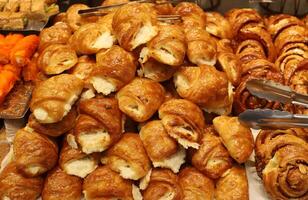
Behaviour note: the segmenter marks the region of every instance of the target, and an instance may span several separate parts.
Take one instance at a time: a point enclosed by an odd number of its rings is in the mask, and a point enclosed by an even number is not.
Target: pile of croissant
[[[249,199],[248,183],[244,166],[255,148],[257,170],[264,183],[266,189],[273,199],[308,199],[308,131],[304,129],[291,129],[283,131],[262,130],[255,143],[250,129],[242,125],[237,118],[229,115],[239,113],[249,108],[275,108],[305,113],[303,108],[271,102],[252,96],[245,88],[246,81],[255,78],[269,79],[288,85],[298,92],[308,95],[308,75],[307,24],[295,17],[287,15],[279,15],[263,18],[253,9],[233,9],[224,16],[214,12],[206,13],[194,3],[182,2],[174,7],[170,4],[156,5],[145,3],[130,3],[120,7],[110,8],[105,16],[79,16],[78,11],[89,7],[82,4],[72,5],[67,12],[57,15],[55,24],[40,33],[40,44],[36,60],[41,72],[36,78],[36,85],[30,105],[31,114],[26,127],[17,131],[13,144],[13,160],[0,172],[0,199],[21,200],[34,200],[41,196],[43,200],[80,200],[83,195],[86,200],[120,199],[125,200],[180,200],[184,199],[207,200],[242,200]],[[181,15],[181,21],[163,19],[166,14]],[[107,0],[102,5],[109,5],[126,1]]]

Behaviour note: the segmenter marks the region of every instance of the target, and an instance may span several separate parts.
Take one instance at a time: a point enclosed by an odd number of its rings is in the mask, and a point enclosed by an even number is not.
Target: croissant
[[[98,52],[98,51],[102,49],[106,49],[112,47],[116,40],[116,39],[112,32],[112,28],[111,24],[112,24],[113,13],[109,13],[111,14],[106,15],[100,20],[96,23],[88,23],[81,26],[72,36],[70,40],[70,44],[75,51],[79,54],[94,54]]]
[[[273,131],[269,130],[264,130],[259,133],[256,140],[256,164],[257,170],[263,179],[265,188],[273,199],[307,199],[308,183],[307,167],[308,161],[308,147],[307,142],[301,138],[296,136],[296,130],[277,130]]]
[[[37,61],[38,65],[45,74],[50,75],[54,75],[59,74],[71,68],[78,62],[78,58],[76,54],[72,48],[70,46],[62,44],[51,44],[43,50],[40,54]]]
[[[239,58],[240,62],[244,64],[250,61],[257,59],[267,59],[265,53],[265,52],[261,43],[255,40],[252,40],[248,39],[250,40],[245,40],[238,45],[236,52],[236,56]]]
[[[117,173],[113,171],[107,166],[101,166],[94,171],[90,174],[84,179],[83,187],[83,191],[86,200],[105,199],[118,199],[133,200],[132,189],[132,183],[130,180],[124,179]]]
[[[3,170],[0,175],[0,198],[2,199],[23,200],[25,199],[30,200],[36,200],[40,195],[41,191],[43,187],[43,178],[39,176],[37,177],[31,177],[31,178],[23,176],[18,170],[16,164],[12,162],[6,166]]]
[[[40,36],[39,51],[41,51],[51,44],[66,44],[69,40],[72,34],[72,31],[68,24],[64,22],[60,22],[56,23],[52,26],[48,28],[43,29],[40,33],[39,38]]]
[[[128,51],[131,51],[137,47],[148,42],[158,34],[158,29],[157,25],[156,12],[151,4],[139,3],[130,3],[132,4],[127,4],[117,9],[114,15],[112,25],[113,30],[116,37],[121,47]]]
[[[253,150],[254,146],[254,142],[252,134],[250,129],[246,127],[241,124],[240,123],[237,117],[219,116],[214,119],[213,122],[214,127],[218,133],[221,138],[224,145],[225,145],[231,156],[233,158],[239,163],[243,163],[247,161]]]
[[[77,116],[77,112],[76,109],[73,108],[60,122],[49,124],[42,124],[38,122],[35,118],[33,114],[30,115],[27,126],[30,128],[31,128],[36,132],[47,135],[53,137],[57,137],[62,135],[72,129],[75,125]]]
[[[186,34],[187,48],[187,54],[189,61],[197,65],[201,65],[205,64],[210,65],[215,65],[217,57],[216,52],[217,54],[217,48],[215,39],[211,37],[209,33],[205,32],[207,31],[200,27],[195,27],[186,31],[185,36]]]
[[[181,166],[185,161],[185,151],[182,147],[177,144],[176,140],[170,137],[166,131],[161,121],[157,120],[146,123],[142,128],[139,134],[145,149],[148,155],[152,162],[154,167],[168,168],[172,170],[174,173],[178,173]]]
[[[79,56],[77,64],[74,67],[70,69],[70,73],[74,75],[78,78],[84,81],[85,82],[85,86],[89,86],[90,84],[90,76],[92,72],[96,66],[96,64],[95,60],[91,59],[89,56],[85,55],[80,57]]]
[[[230,169],[223,174],[223,175],[216,183],[215,199],[218,200],[232,199],[233,200],[247,200],[249,199],[248,186],[248,182],[247,180],[245,168],[235,165]]]
[[[46,80],[41,82],[33,91],[32,98],[30,104],[30,108],[34,115],[34,116],[39,123],[55,123],[61,121],[67,114],[71,110],[71,106],[75,103],[83,88],[83,81],[73,75],[66,74],[62,74],[50,78]]]
[[[71,134],[68,134],[65,140],[64,141],[60,154],[59,160],[59,164],[62,170],[69,175],[73,175],[81,178],[85,178],[85,177],[96,169],[98,165],[98,159],[96,155],[88,155],[82,152],[78,147],[76,143],[76,141],[71,139]]]
[[[162,123],[168,134],[173,138],[177,140],[179,144],[180,144],[185,148],[191,147],[197,149],[199,148],[199,142],[201,138],[205,124],[203,114],[199,107],[193,103],[187,100],[183,99],[171,99],[171,100],[164,102],[159,109],[159,117],[162,121]]]
[[[42,193],[42,199],[47,200],[55,200],[62,199],[64,196],[66,200],[77,200],[81,199],[82,189],[82,181],[79,177],[73,176],[67,174],[58,167],[55,167],[54,169],[49,172],[45,180],[44,187]]]
[[[179,200],[183,199],[183,192],[178,182],[178,178],[176,174],[172,173],[173,172],[167,169],[153,169],[151,174],[150,176],[150,180],[148,185],[143,193],[143,196],[144,200],[162,199],[175,200]]]
[[[231,26],[228,20],[221,15],[220,13],[214,12],[207,12],[205,13],[206,17],[206,31],[212,35],[218,38],[223,39],[231,39],[232,37],[232,31]]]
[[[182,65],[185,57],[186,48],[185,37],[184,33],[179,25],[159,24],[159,30],[158,35],[155,36],[151,41],[147,43],[147,47],[143,49],[140,55],[141,63],[145,63],[150,57],[161,63],[172,66],[177,66]]]
[[[95,152],[101,152],[105,150],[113,144],[119,140],[122,134],[122,114],[119,109],[117,100],[113,98],[94,97],[94,98],[84,100],[79,103],[79,112],[80,114],[75,126],[74,133],[77,141],[81,148],[84,153],[89,154]]]
[[[134,120],[138,122],[143,122],[147,120],[158,110],[159,106],[163,103],[164,99],[165,92],[163,87],[158,83],[148,79],[142,78],[135,78],[134,80],[124,87],[116,94],[116,98],[118,99],[119,103],[119,107],[121,111],[130,117]]]
[[[89,9],[89,7],[87,5],[83,4],[73,4],[67,9],[66,14],[66,20],[68,23],[71,29],[74,31],[78,30],[80,27],[81,26],[85,24],[96,20],[96,17],[87,17],[79,15],[79,10]]]
[[[97,53],[96,58],[97,64],[92,71],[90,77],[90,81],[93,86],[97,92],[107,95],[113,92],[117,91],[130,82],[135,76],[136,68],[136,64],[133,55],[123,49],[119,46],[116,45],[105,51],[101,51]]]
[[[51,169],[56,165],[58,157],[58,147],[55,142],[51,140],[47,137],[31,130],[25,129],[18,130],[14,139],[13,144],[14,154],[14,158],[16,163],[16,167],[24,174],[29,177],[32,177],[40,175]]]
[[[231,111],[231,108],[233,99],[233,95],[231,86],[228,82],[226,74],[215,69],[215,67],[206,65],[202,65],[198,67],[182,67],[178,70],[174,76],[174,80],[175,86],[177,91],[181,97],[189,100],[199,105],[204,109],[209,112],[213,112],[219,114],[224,114],[228,115]]]
[[[183,169],[182,169],[179,175],[179,183],[183,191],[183,200],[199,200],[201,199],[206,200],[210,200],[214,199],[214,195],[215,187],[214,183],[212,180],[205,176],[193,167],[187,167]]]
[[[103,162],[109,166],[113,170],[119,173],[123,178],[128,179],[137,180],[145,176],[150,169],[150,161],[147,155],[142,142],[138,134],[130,133],[125,133],[118,143],[117,143],[107,151],[106,157],[103,158]]]
[[[204,133],[201,140],[200,147],[198,150],[192,152],[191,161],[193,166],[208,177],[215,179],[221,177],[223,173],[227,170],[232,167],[232,160],[227,150],[222,143],[220,139],[216,134],[217,133],[212,125],[204,130]]]
[[[238,85],[240,81],[241,75],[241,70],[242,70],[240,61],[236,55],[232,53],[227,53],[218,53],[218,62],[221,67],[226,74],[226,75],[228,79],[232,84],[233,85]]]

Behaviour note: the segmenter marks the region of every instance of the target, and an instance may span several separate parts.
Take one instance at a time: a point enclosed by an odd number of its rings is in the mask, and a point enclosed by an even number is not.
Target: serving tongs
[[[257,129],[284,129],[297,127],[308,128],[308,115],[297,114],[293,114],[289,112],[285,111],[274,110],[268,109],[256,109],[254,110],[247,110],[239,115],[239,120],[243,123],[250,127]],[[247,82],[246,88],[254,95],[258,97],[273,101],[276,101],[284,103],[289,103],[306,107],[308,108],[308,96],[296,93],[286,86],[281,85],[271,81],[254,79]]]

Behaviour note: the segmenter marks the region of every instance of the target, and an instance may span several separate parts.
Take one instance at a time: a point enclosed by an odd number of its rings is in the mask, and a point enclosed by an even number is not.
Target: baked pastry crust
[[[232,36],[232,31],[231,26],[228,20],[218,12],[207,12],[205,13],[206,17],[206,31],[212,35],[218,38],[223,39],[230,39],[234,36]]]

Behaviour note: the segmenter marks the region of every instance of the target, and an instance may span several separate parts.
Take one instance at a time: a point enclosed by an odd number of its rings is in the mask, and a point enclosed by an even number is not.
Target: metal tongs
[[[239,120],[243,123],[253,128],[258,129],[266,128],[267,129],[284,129],[298,127],[308,128],[308,115],[297,114],[293,114],[289,112],[285,111],[274,110],[268,109],[256,109],[254,110],[247,110],[239,115]],[[308,108],[308,96],[297,93],[293,91],[289,87],[281,85],[272,81],[255,79],[247,82],[246,88],[254,95],[260,98],[263,98],[272,101],[277,101],[283,103],[289,103],[301,106]]]

